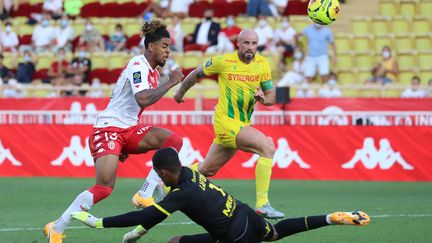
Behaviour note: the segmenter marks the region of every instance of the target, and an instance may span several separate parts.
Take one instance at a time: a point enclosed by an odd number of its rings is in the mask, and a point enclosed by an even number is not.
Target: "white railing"
[[[321,126],[338,126],[361,125],[388,126],[432,126],[432,111],[418,111],[414,112],[400,111],[347,111],[339,112],[305,111],[256,111],[252,117],[252,124],[258,125]],[[97,113],[63,111],[42,111],[26,110],[18,111],[0,110],[0,125],[15,124],[54,124],[61,125],[84,124],[93,124],[97,118]],[[200,125],[213,123],[213,111],[146,111],[142,115],[139,123],[150,125]]]

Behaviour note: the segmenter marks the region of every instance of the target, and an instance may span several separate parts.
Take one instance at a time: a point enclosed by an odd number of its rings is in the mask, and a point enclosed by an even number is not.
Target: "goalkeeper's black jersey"
[[[179,179],[179,185],[171,190],[165,198],[155,206],[160,210],[165,211],[169,214],[177,210],[181,211],[185,214],[192,220],[206,229],[210,233],[220,239],[224,239],[236,212],[237,207],[239,207],[241,202],[237,200],[231,195],[226,192],[221,188],[205,178],[203,175],[186,167],[183,167]]]

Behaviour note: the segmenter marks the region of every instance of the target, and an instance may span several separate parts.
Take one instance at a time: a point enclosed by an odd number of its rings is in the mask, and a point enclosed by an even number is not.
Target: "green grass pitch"
[[[336,211],[362,209],[372,216],[372,223],[367,227],[333,226],[295,235],[284,239],[279,242],[428,242],[432,242],[432,183],[363,182],[311,181],[290,181],[274,180],[271,185],[270,198],[272,205],[285,213],[287,217],[299,217],[307,215],[316,215]],[[42,235],[42,227],[49,221],[57,218],[80,191],[93,185],[95,179],[35,178],[0,178],[0,243],[29,243],[46,242],[46,238]],[[115,190],[111,196],[92,208],[91,212],[97,216],[109,216],[133,210],[129,200],[141,184],[142,180],[134,179],[118,179]],[[169,236],[204,232],[202,228],[194,224],[181,213],[177,212],[161,224],[152,229],[140,242],[166,242]],[[130,229],[94,229],[86,228],[74,221],[66,232],[67,236],[64,242],[88,243],[93,242],[121,242],[122,235]],[[218,180],[214,182],[241,200],[253,206],[255,197],[254,181]]]

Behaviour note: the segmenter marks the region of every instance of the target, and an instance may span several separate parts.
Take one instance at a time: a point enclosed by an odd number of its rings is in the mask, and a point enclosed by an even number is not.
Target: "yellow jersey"
[[[216,56],[207,60],[202,65],[204,73],[207,75],[218,74],[219,97],[215,113],[215,119],[224,117],[228,117],[242,122],[248,124],[250,123],[250,119],[254,109],[255,100],[254,95],[259,87],[264,91],[273,89],[270,66],[268,60],[257,53],[253,59],[248,65],[240,60],[237,52]]]

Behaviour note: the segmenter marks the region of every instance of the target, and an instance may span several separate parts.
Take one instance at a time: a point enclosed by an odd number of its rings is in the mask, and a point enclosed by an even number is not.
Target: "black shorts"
[[[226,238],[219,242],[234,242],[239,243],[244,242],[250,243],[261,242],[267,239],[271,239],[274,233],[272,225],[267,221],[257,214],[248,205],[244,204],[240,206],[238,213],[235,216],[234,220],[231,224]]]

